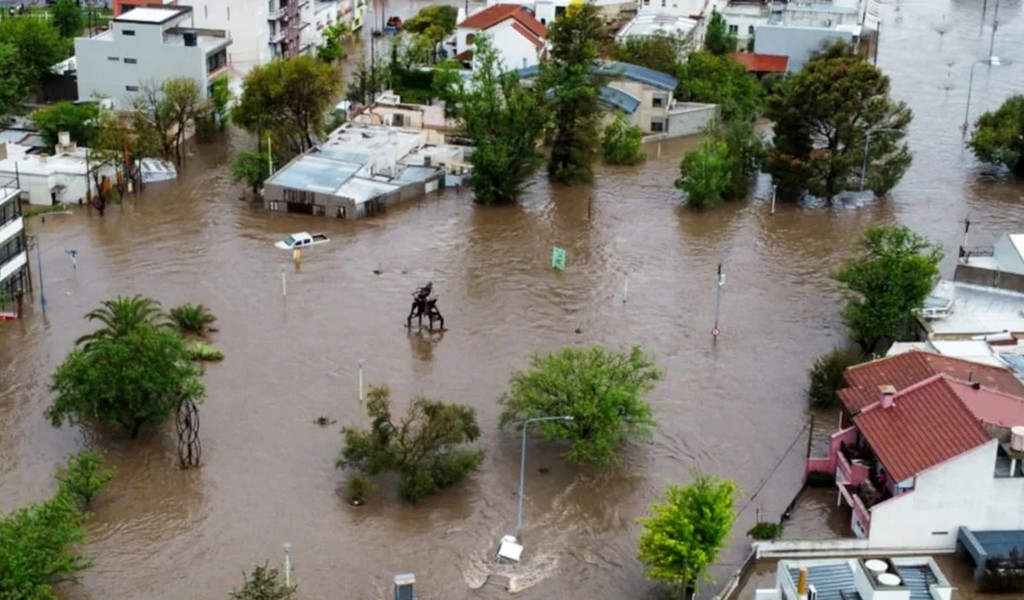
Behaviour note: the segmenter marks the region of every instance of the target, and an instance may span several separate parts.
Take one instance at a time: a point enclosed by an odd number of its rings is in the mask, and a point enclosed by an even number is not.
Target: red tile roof
[[[903,481],[929,469],[989,442],[990,436],[958,395],[952,384],[943,375],[937,375],[896,393],[891,407],[886,408],[874,403],[854,418],[854,423],[890,476],[896,481]]]
[[[1024,385],[1008,369],[916,350],[854,366],[846,370],[844,378],[849,387],[837,393],[846,411],[853,414],[879,399],[878,385],[893,385],[899,391],[937,374],[945,374],[955,379],[970,382],[979,382],[985,387],[1010,395],[1024,398]]]
[[[733,58],[745,66],[749,72],[758,73],[785,73],[788,66],[788,56],[782,55],[763,54],[742,52],[737,52],[732,54]]]
[[[512,23],[512,28],[529,40],[535,47],[540,48],[544,46],[543,40],[535,35],[525,27],[518,22]]]
[[[497,4],[475,13],[466,18],[463,22],[459,23],[457,27],[484,30],[488,29],[510,18],[514,19],[534,36],[543,39],[546,35],[546,28],[527,10],[522,5],[514,4]]]
[[[949,380],[950,384],[966,406],[978,420],[983,423],[1008,428],[1024,425],[1024,398],[1005,394],[982,386],[961,381]]]

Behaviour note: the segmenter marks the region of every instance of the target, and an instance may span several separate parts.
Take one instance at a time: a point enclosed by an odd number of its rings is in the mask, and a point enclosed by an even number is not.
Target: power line
[[[738,518],[750,506],[767,483],[773,476],[781,466],[798,442],[802,440],[804,432],[806,432],[810,426],[808,422],[800,431],[796,436],[785,452],[771,471],[759,484],[754,492],[743,506],[736,514],[734,520]]]

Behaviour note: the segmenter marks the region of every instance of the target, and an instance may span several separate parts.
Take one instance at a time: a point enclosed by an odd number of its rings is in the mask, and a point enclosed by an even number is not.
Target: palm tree
[[[171,320],[176,326],[181,333],[191,332],[202,336],[208,331],[215,331],[211,326],[217,319],[208,308],[201,304],[197,305],[186,303],[171,309],[169,315]]]
[[[163,312],[158,301],[140,295],[136,295],[131,297],[121,296],[102,302],[101,308],[91,311],[85,315],[85,319],[102,323],[103,327],[76,340],[75,344],[88,346],[91,342],[106,339],[115,339],[128,333],[138,327],[145,325],[156,327],[163,327],[168,325],[167,317]]]

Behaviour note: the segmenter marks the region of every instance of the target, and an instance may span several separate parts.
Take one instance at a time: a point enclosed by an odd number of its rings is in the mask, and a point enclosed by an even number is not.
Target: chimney
[[[801,598],[806,598],[808,587],[808,569],[802,566],[799,570],[797,589],[797,595]]]
[[[893,407],[893,400],[896,390],[894,386],[890,385],[882,385],[878,387],[882,395],[881,402],[881,407],[885,409]]]

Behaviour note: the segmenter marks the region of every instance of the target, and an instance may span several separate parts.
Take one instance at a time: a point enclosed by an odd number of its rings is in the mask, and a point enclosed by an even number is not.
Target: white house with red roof
[[[808,459],[807,470],[834,474],[840,497],[839,502],[850,511],[850,526],[857,537],[868,539],[869,548],[903,548],[951,550],[956,547],[958,530],[963,526],[972,530],[1024,530],[1024,397],[1015,396],[980,382],[953,378],[942,369],[915,382],[882,383],[902,376],[889,365],[885,368],[874,367],[846,380],[859,380],[854,394],[847,394],[844,402],[852,413],[849,426],[831,435],[829,457]],[[864,404],[869,393],[875,400]]]
[[[455,35],[455,60],[471,61],[474,41],[477,36],[486,35],[499,54],[506,70],[515,70],[537,65],[544,54],[547,46],[545,26],[538,21],[530,11],[518,4],[496,4],[472,14],[457,25]]]

